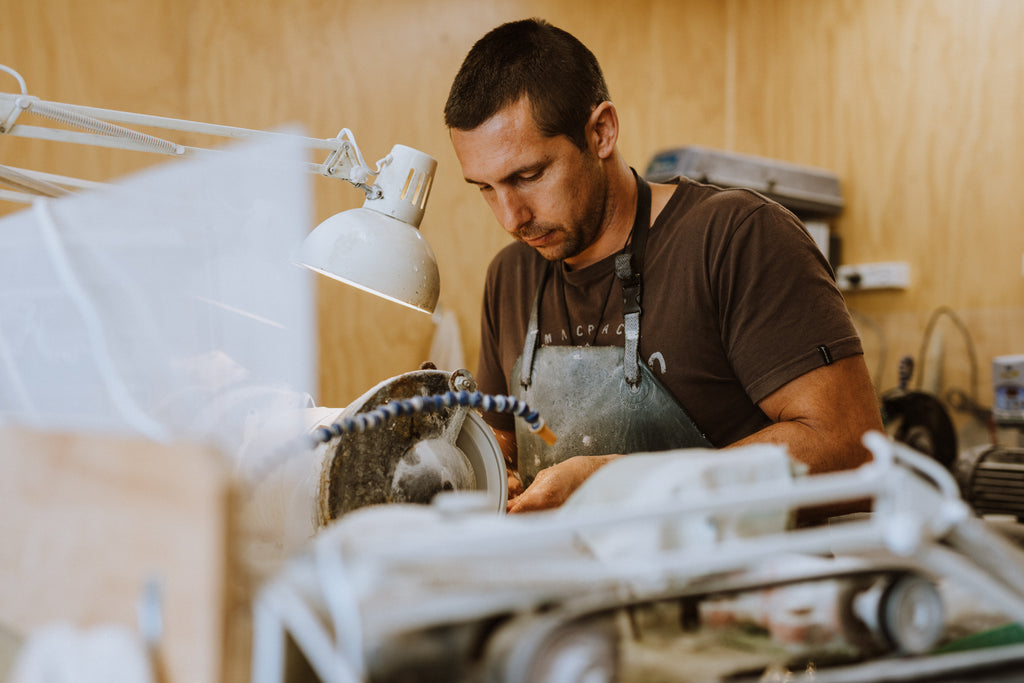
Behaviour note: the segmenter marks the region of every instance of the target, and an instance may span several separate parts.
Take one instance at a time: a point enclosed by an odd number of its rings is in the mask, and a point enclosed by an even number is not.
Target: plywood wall
[[[926,361],[921,386],[944,394],[955,387],[973,392],[970,352],[974,346],[979,401],[991,405],[990,371],[992,355],[1024,352],[1024,196],[1018,188],[1024,179],[1024,127],[1019,116],[1024,104],[1024,54],[1018,47],[1024,31],[1024,3],[994,0],[935,0],[794,2],[749,0],[735,4],[730,26],[737,52],[736,121],[730,144],[744,151],[830,168],[842,177],[847,208],[837,223],[846,262],[908,261],[913,283],[907,291],[851,293],[847,301],[858,315],[874,369],[884,360],[882,388],[894,386],[899,356],[910,355]],[[928,350],[921,355],[924,330],[931,319],[937,320]],[[957,327],[963,322],[970,339]]]
[[[375,3],[316,0],[124,0],[100,3],[37,0],[11,4],[0,23],[0,62],[21,71],[33,94],[48,99],[258,128],[298,121],[315,137],[331,137],[342,127],[352,128],[367,158],[380,159],[397,141],[437,157],[439,172],[421,230],[436,250],[442,277],[441,306],[458,317],[468,366],[475,367],[480,290],[487,260],[507,240],[473,190],[465,186],[440,116],[451,78],[472,42],[499,22],[538,14],[577,34],[601,59],[624,126],[621,148],[639,169],[662,147],[701,144],[823,167],[841,175],[847,207],[837,224],[847,262],[902,260],[911,263],[913,286],[904,292],[851,294],[881,389],[894,385],[897,356],[917,352],[924,326],[936,307],[948,306],[967,322],[984,377],[992,355],[1024,351],[1024,210],[1024,128],[1017,123],[1024,104],[1023,3],[1012,0],[638,0],[613,2],[578,0],[385,0]],[[432,319],[327,281],[319,284],[321,404],[342,406],[382,379],[413,369],[426,360],[435,328]],[[108,177],[153,160],[126,159],[95,150],[75,151],[0,139],[0,163]],[[964,383],[967,353],[961,334],[941,323],[943,385]],[[318,179],[316,212],[320,218],[359,204],[360,195],[345,184]],[[14,83],[0,75],[5,91]]]

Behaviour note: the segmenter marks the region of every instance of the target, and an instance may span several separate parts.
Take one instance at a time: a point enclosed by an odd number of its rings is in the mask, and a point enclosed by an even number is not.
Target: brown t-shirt
[[[782,206],[750,190],[719,188],[680,178],[677,189],[651,228],[643,265],[640,358],[685,407],[692,418],[717,447],[727,445],[771,423],[756,403],[796,377],[827,363],[863,352],[861,344],[829,265],[799,220]],[[522,350],[539,274],[549,264],[529,246],[515,242],[499,252],[488,268],[483,304],[481,349],[477,377],[480,392],[510,394],[509,375]],[[624,345],[621,286],[614,275],[614,255],[585,268],[568,272],[561,262],[554,263],[543,294],[540,312],[540,343],[546,345]],[[511,414],[487,414],[484,418],[496,428],[514,430]],[[564,387],[567,392],[586,388]]]

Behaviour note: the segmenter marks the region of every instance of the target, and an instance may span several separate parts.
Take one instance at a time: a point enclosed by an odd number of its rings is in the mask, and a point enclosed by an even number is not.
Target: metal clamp
[[[24,95],[18,97],[14,100],[12,108],[7,117],[0,125],[0,134],[6,133],[13,129],[16,122],[22,111],[31,107],[32,102],[39,99],[31,96]]]

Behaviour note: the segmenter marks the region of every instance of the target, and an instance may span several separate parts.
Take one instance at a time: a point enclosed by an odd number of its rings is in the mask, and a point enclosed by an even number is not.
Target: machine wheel
[[[879,602],[879,624],[883,634],[896,651],[906,654],[923,654],[932,649],[938,642],[944,632],[944,610],[941,597],[934,583],[926,578],[916,574],[905,574],[897,577],[886,587]]]
[[[457,490],[478,490],[487,494],[489,508],[500,514],[505,512],[507,499],[507,480],[503,455],[493,433],[476,411],[464,406],[453,405],[439,410],[425,411],[394,418],[379,428],[347,433],[329,443],[323,456],[315,505],[317,527],[323,527],[352,510],[371,505],[389,503],[428,503],[439,493]],[[331,418],[331,422],[373,411],[395,401],[440,394],[459,388],[476,388],[468,371],[445,372],[432,368],[403,374],[380,383]]]
[[[529,680],[548,683],[572,682],[577,683],[611,683],[616,679],[617,661],[617,638],[599,623],[594,622],[577,622],[559,629],[535,656]]]
[[[487,682],[492,683],[610,683],[617,680],[619,665],[618,629],[612,616],[587,617],[567,622],[557,622],[542,616],[533,615],[529,618],[519,617],[501,629],[492,640],[487,653]]]

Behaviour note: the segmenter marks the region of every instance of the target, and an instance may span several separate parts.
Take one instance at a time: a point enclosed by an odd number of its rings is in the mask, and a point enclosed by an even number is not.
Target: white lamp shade
[[[324,221],[305,239],[294,258],[296,262],[323,274],[396,302],[429,313],[434,312],[439,294],[439,275],[435,257],[429,245],[416,228],[407,223],[374,210],[363,207],[339,213]]]

